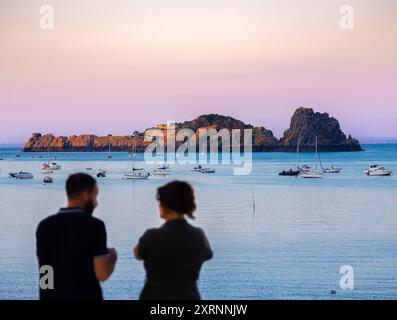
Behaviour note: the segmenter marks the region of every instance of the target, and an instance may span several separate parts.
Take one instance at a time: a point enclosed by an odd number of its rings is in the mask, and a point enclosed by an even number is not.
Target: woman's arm
[[[136,245],[133,250],[134,257],[138,260],[140,261],[144,260],[139,256],[139,245]]]

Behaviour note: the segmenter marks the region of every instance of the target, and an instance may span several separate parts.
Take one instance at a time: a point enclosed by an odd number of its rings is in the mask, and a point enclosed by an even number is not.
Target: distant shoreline
[[[392,144],[397,144],[397,138],[358,138],[358,139],[362,145],[368,145],[385,144],[383,145]],[[9,143],[1,144],[0,142],[0,148],[15,149],[20,149],[21,152],[23,152],[24,143],[12,144],[7,144]],[[107,152],[106,150],[102,151],[98,150],[100,151],[81,151],[84,152]],[[111,152],[127,152],[125,151],[118,151],[114,150]],[[69,152],[67,151],[58,151],[61,152]],[[34,151],[27,151],[28,153]],[[39,152],[41,151],[36,151]],[[42,151],[45,152],[47,151]]]

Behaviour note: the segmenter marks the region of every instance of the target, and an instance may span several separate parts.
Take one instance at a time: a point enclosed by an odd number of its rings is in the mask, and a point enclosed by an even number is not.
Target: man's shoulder
[[[105,227],[105,226],[104,222],[100,219],[92,216],[89,216],[89,220],[91,224],[97,227]]]
[[[58,219],[58,214],[53,214],[49,216],[48,216],[40,221],[39,225],[37,226],[42,227],[55,223]]]

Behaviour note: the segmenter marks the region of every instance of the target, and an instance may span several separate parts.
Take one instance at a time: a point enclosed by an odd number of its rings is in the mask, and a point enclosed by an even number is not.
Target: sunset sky
[[[21,143],[34,132],[64,135],[89,133],[98,134],[127,134],[162,122],[190,120],[203,113],[218,113],[232,116],[254,125],[264,125],[278,136],[288,127],[291,115],[298,106],[309,106],[318,111],[327,112],[339,119],[345,133],[360,137],[397,137],[397,0],[348,0],[355,10],[355,30],[345,32],[339,28],[340,7],[347,2],[332,0],[94,0],[89,1],[65,0],[0,0],[0,108],[1,112],[0,143]],[[42,4],[51,4],[55,10],[55,30],[45,32],[39,28],[39,9]]]

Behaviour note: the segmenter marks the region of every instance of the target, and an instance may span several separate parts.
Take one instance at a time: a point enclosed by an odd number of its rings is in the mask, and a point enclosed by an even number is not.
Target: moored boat
[[[44,178],[43,181],[44,184],[48,184],[53,183],[53,178],[49,176],[48,176]]]
[[[342,170],[342,168],[336,168],[332,166],[331,168],[327,168],[323,169],[323,172],[326,173],[340,173]]]
[[[279,173],[279,176],[297,176],[299,175],[301,171],[300,170],[296,170],[290,169],[289,170],[285,170]]]
[[[26,172],[21,171],[17,173],[9,173],[9,176],[12,178],[23,180],[34,179],[34,177],[32,173]]]
[[[379,165],[370,165],[368,169],[369,170],[367,170],[363,172],[369,176],[390,176],[392,175],[392,171],[388,170],[386,170],[383,166]]]

